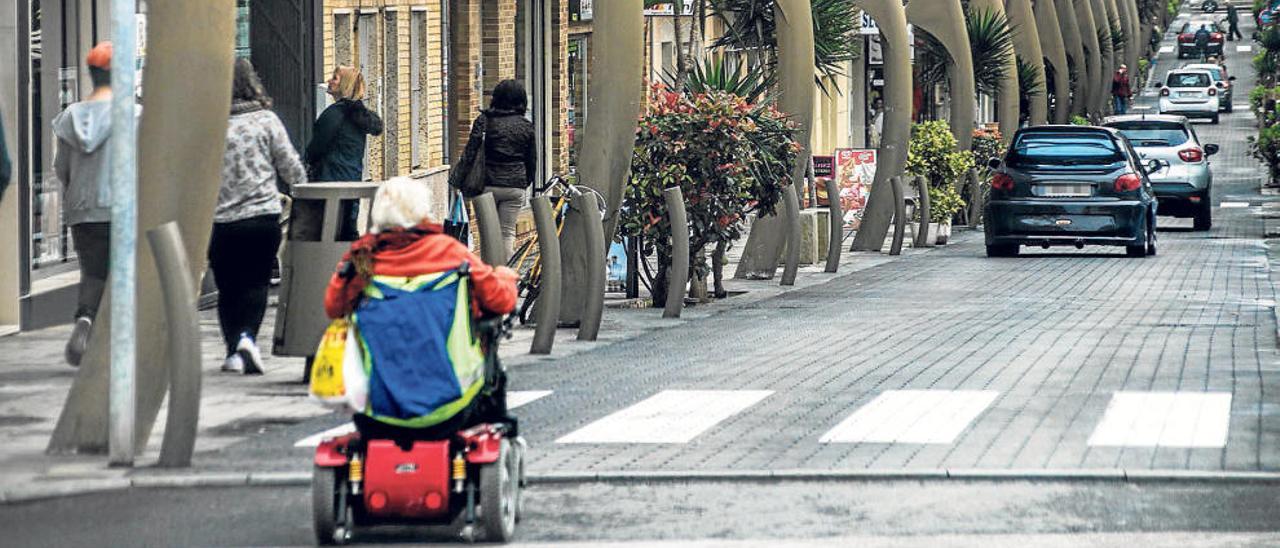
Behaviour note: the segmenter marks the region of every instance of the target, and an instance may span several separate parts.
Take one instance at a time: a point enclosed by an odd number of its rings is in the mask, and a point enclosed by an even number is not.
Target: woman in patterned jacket
[[[222,181],[209,248],[209,259],[219,293],[218,318],[227,350],[222,371],[249,374],[262,374],[262,358],[255,341],[266,309],[272,265],[281,241],[279,222],[282,208],[278,194],[306,181],[305,169],[279,118],[270,110],[272,103],[249,61],[242,59],[235,62],[231,111],[222,171]],[[277,189],[278,180],[289,188]]]

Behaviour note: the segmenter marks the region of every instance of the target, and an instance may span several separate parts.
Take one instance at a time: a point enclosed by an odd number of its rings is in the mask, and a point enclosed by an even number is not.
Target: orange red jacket
[[[374,254],[373,275],[409,277],[457,269],[464,261],[469,262],[473,308],[473,315],[479,316],[486,312],[500,315],[509,313],[515,309],[517,297],[516,272],[504,266],[490,267],[457,240],[440,232],[439,225],[433,225],[430,233],[405,247],[380,251]],[[353,279],[344,278],[335,271],[327,288],[325,299],[325,311],[330,318],[339,318],[351,313],[358,302],[362,288],[360,284],[352,283]],[[351,259],[348,251],[339,266]]]

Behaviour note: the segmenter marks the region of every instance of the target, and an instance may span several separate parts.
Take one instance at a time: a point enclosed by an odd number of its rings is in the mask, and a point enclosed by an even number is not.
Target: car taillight
[[[1166,97],[1170,96],[1170,90],[1167,88],[1162,88],[1160,94],[1161,96]]]
[[[1211,33],[1211,39],[1216,40],[1221,40],[1223,35],[1220,33]]]
[[[994,190],[1009,191],[1013,189],[1014,183],[1013,179],[1008,175],[1004,173],[996,173],[993,177],[991,185]]]
[[[1200,162],[1204,159],[1203,151],[1198,148],[1192,148],[1179,151],[1178,155],[1180,159],[1186,162]]]
[[[1118,192],[1125,192],[1137,190],[1141,187],[1141,178],[1135,174],[1129,173],[1117,178],[1114,183],[1115,190]]]
[[[1214,88],[1209,88],[1207,92],[1208,96],[1216,96],[1218,91]]]

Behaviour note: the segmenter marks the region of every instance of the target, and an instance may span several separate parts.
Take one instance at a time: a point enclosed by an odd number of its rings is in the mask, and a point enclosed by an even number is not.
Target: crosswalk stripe
[[[1251,52],[1252,50],[1253,49],[1251,45],[1237,45],[1236,48],[1237,52]]]
[[[884,392],[852,414],[820,438],[821,443],[900,443],[945,444],[950,443],[997,398],[999,393],[994,391],[898,390]]]
[[[345,435],[355,431],[355,426],[350,422],[298,440],[294,445],[295,448],[315,448],[325,439]],[[508,400],[508,409],[515,409],[552,394],[552,391],[510,391],[507,396]]]
[[[1173,46],[1161,46],[1159,50],[1160,53],[1171,53],[1175,50]]]
[[[1102,419],[1087,442],[1089,446],[1215,448],[1224,447],[1227,442],[1232,394],[1227,392],[1118,392],[1113,395]]]
[[[556,443],[685,443],[724,420],[759,402],[774,392],[765,390],[720,391],[707,390],[667,390],[587,425],[558,439]]]
[[[1220,203],[1220,208],[1246,208],[1250,207],[1250,202],[1227,202],[1225,201]]]

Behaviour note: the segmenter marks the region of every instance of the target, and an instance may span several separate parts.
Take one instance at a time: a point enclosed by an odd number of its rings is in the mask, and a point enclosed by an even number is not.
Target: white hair
[[[379,188],[374,198],[371,209],[372,231],[376,233],[389,229],[400,228],[410,228],[428,220],[432,207],[432,196],[426,186],[420,181],[405,177],[395,177],[384,182]]]

